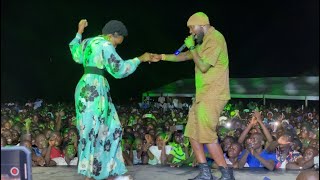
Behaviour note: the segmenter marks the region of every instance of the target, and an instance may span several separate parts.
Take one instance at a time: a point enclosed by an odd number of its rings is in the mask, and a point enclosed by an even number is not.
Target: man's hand
[[[192,35],[188,36],[184,41],[184,42],[188,49],[190,49],[190,48],[195,46],[194,36]]]
[[[249,125],[250,125],[254,126],[257,122],[257,118],[253,116],[252,116],[251,120]]]
[[[78,25],[78,33],[81,34],[84,32],[84,28],[88,26],[88,23],[86,19],[82,19],[82,21],[81,19]]]
[[[252,115],[254,116],[252,117],[255,117],[259,123],[262,123],[262,119],[261,114],[259,111],[254,111]]]

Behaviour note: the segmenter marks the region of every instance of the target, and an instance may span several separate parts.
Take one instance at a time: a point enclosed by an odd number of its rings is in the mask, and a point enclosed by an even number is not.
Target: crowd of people
[[[241,100],[231,100],[225,107],[221,115],[217,129],[219,141],[222,147],[227,165],[236,169],[258,167],[270,170],[280,169],[295,170],[318,168],[319,156],[319,116],[318,107],[311,107],[295,106],[284,103],[263,105],[258,102],[245,103]],[[188,138],[184,136],[184,131],[187,120],[187,115],[192,102],[192,98],[165,97],[161,96],[157,98],[146,97],[143,102],[131,102],[131,104],[119,105],[116,108],[123,128],[113,134],[114,139],[122,135],[122,155],[127,166],[138,165],[163,165],[172,167],[191,166],[198,166]],[[77,165],[83,163],[77,159],[78,142],[85,144],[85,139],[79,139],[79,135],[75,113],[74,105],[65,103],[49,104],[40,99],[35,102],[19,103],[1,103],[1,147],[14,146],[26,146],[32,153],[32,166]],[[217,164],[211,159],[208,151],[204,146],[207,156],[207,160],[212,168],[217,168]],[[98,136],[107,136],[108,128],[100,132]],[[107,143],[103,147],[108,151],[111,145]],[[94,168],[99,169],[99,164],[95,164]]]

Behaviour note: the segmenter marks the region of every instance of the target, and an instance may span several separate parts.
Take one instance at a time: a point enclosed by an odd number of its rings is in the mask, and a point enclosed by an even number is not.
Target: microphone
[[[186,47],[186,45],[184,44],[177,50],[176,50],[174,54],[176,55],[176,56],[180,54],[182,50],[183,51]]]

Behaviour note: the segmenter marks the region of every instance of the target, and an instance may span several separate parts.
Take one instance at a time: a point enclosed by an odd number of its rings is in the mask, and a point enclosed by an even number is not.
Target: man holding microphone
[[[185,39],[184,44],[189,50],[181,53],[177,52],[174,54],[161,54],[161,60],[175,62],[179,62],[193,59],[195,66],[195,77],[196,95],[195,100],[189,112],[187,126],[186,124],[185,136],[189,137],[195,155],[201,172],[192,180],[210,180],[214,179],[211,173],[210,167],[208,166],[204,152],[204,144],[206,145],[211,156],[217,164],[222,174],[220,180],[233,180],[234,178],[232,168],[227,167],[220,144],[219,145],[216,129],[220,114],[230,98],[229,81],[229,64],[227,46],[223,35],[210,24],[208,16],[202,12],[197,12],[190,17],[187,23],[191,35]],[[183,47],[179,49],[180,51]]]

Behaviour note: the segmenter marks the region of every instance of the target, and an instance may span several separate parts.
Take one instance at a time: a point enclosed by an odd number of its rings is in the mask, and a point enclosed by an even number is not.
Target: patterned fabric
[[[127,172],[122,155],[121,145],[122,129],[118,116],[109,92],[110,88],[107,79],[101,75],[91,74],[84,74],[79,81],[76,87],[75,94],[75,102],[77,123],[77,127],[79,131],[80,138],[78,148],[79,163],[78,166],[78,173],[94,179],[104,179],[110,176],[117,175],[121,175]],[[100,69],[106,69],[114,78],[122,78],[126,77],[135,71],[140,62],[139,58],[123,61],[111,43],[107,41],[101,36],[86,39],[81,42],[81,35],[77,34],[75,38],[69,44],[70,50],[74,61],[85,66],[96,67]]]
[[[170,145],[172,148],[170,152],[171,155],[173,155],[173,158],[172,163],[178,163],[184,160],[186,160],[186,156],[184,150],[183,152],[183,148],[178,144],[173,142],[171,143],[170,144]]]
[[[286,157],[286,158],[283,157],[280,150],[279,149],[278,147],[276,150],[276,156],[278,163],[277,161],[276,167],[277,169],[281,168],[279,169],[284,169],[286,168],[286,164],[289,162],[295,162],[297,159],[298,158],[302,156],[300,152],[296,151],[289,152],[287,156]]]

